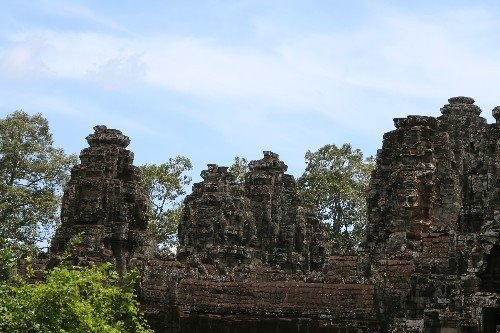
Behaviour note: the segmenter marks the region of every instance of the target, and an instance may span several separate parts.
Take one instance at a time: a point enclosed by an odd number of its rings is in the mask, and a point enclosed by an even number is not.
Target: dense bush
[[[154,332],[148,328],[143,316],[139,310],[139,305],[134,295],[136,282],[139,274],[137,270],[131,271],[121,278],[111,265],[107,263],[102,265],[83,268],[77,268],[57,267],[47,273],[45,281],[41,282],[30,283],[18,276],[0,283],[0,332],[19,333],[61,333],[65,332],[78,333],[121,333],[125,332],[149,333]]]

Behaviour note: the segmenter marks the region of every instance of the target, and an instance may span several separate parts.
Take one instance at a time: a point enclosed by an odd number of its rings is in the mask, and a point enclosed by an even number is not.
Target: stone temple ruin
[[[55,235],[48,257],[34,262],[37,268],[48,267],[76,236],[82,239],[82,244],[72,251],[76,263],[113,261],[121,272],[132,266],[141,268],[142,274],[139,295],[143,310],[157,332],[301,332],[469,332],[495,332],[500,325],[500,108],[493,109],[496,124],[487,124],[471,97],[454,97],[442,108],[440,117],[411,116],[395,119],[396,129],[384,135],[383,147],[377,152],[377,167],[373,174],[367,202],[369,217],[366,240],[356,256],[330,255],[324,230],[313,209],[300,203],[293,177],[284,173],[287,167],[274,153],[266,152],[261,160],[253,161],[243,184],[237,182],[226,168],[211,164],[202,173],[203,181],[194,185],[192,194],[187,196],[179,232],[180,245],[176,257],[163,257],[157,253],[155,243],[147,231],[147,198],[140,184],[138,170],[132,165],[133,154],[125,148],[130,140],[119,131],[97,126],[94,133],[86,138],[90,146],[80,154],[81,164],[74,168],[63,198],[62,225]]]

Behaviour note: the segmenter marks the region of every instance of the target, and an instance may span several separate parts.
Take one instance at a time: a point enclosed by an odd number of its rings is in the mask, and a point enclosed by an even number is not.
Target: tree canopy
[[[0,282],[0,332],[21,333],[47,333],[60,332],[83,333],[99,333],[103,332],[112,333],[152,333],[139,310],[139,304],[134,294],[139,272],[135,270],[129,271],[122,279],[108,262],[102,265],[80,268],[57,267],[46,273],[45,280],[34,283],[30,283],[19,277],[8,282]]]
[[[71,168],[75,164],[77,159],[75,155],[66,155],[62,149],[53,147],[53,141],[49,128],[48,121],[39,114],[30,115],[22,111],[15,111],[0,121],[0,241],[11,246],[17,254],[33,254],[36,250],[36,243],[46,239],[46,232],[54,229],[58,221],[58,212],[62,188]]]
[[[340,147],[333,145],[325,145],[317,151],[308,151],[305,155],[306,169],[302,176],[297,181],[299,193],[304,201],[314,204],[318,208],[319,217],[328,225],[330,238],[333,251],[342,252],[352,252],[362,239],[366,222],[366,197],[371,173],[374,167],[373,158],[363,158],[362,152],[358,149],[353,149],[350,144],[345,144]]]
[[[158,165],[152,164],[146,164],[139,167],[141,171],[142,181],[144,186],[148,192],[151,200],[150,213],[149,228],[156,237],[160,247],[171,247],[176,245],[177,241],[177,229],[181,215],[182,208],[182,204],[181,200],[185,194],[185,188],[191,183],[191,177],[185,174],[187,171],[191,170],[192,166],[190,160],[183,156],[178,156],[174,158],[170,158],[167,162]]]

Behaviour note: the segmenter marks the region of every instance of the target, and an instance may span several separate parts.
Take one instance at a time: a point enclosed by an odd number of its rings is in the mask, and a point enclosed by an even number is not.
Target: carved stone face
[[[419,194],[417,190],[415,189],[406,189],[406,191],[405,200],[402,205],[404,207],[415,207],[419,206]]]
[[[101,195],[98,190],[90,189],[83,189],[81,193],[80,199],[79,203],[80,219],[79,223],[84,224],[96,224],[99,218],[100,214],[102,199]]]

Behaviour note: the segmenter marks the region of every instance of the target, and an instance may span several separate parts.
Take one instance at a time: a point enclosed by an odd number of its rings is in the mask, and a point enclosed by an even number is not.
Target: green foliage
[[[139,305],[134,295],[135,286],[139,275],[137,270],[130,271],[122,279],[108,262],[100,266],[72,269],[57,267],[47,273],[45,282],[29,283],[20,278],[13,282],[0,284],[0,332],[21,333],[53,333],[57,332],[86,333],[99,332],[120,333],[125,332],[152,333],[139,310]]]
[[[182,211],[182,205],[181,200],[185,193],[185,187],[190,184],[191,178],[184,173],[192,169],[192,165],[188,158],[181,156],[177,156],[160,165],[148,164],[140,166],[143,185],[147,190],[151,199],[149,228],[157,238],[157,240],[161,247],[175,246],[177,242],[176,234]]]
[[[4,240],[0,238],[0,282],[8,280],[11,276],[16,265],[15,254],[10,245]]]
[[[229,167],[228,171],[234,175],[236,176],[236,180],[239,184],[244,182],[246,173],[249,172],[249,165],[248,167],[249,161],[245,158],[241,158],[243,157],[235,156],[233,164]]]
[[[18,255],[25,254],[33,254],[36,250],[36,243],[45,240],[47,231],[53,230],[58,220],[57,212],[60,202],[61,190],[72,165],[76,163],[76,155],[68,156],[60,149],[52,147],[53,142],[49,128],[48,121],[39,114],[31,116],[21,111],[17,111],[0,120],[0,236]]]
[[[314,152],[308,151],[305,156],[307,166],[305,172],[297,181],[300,196],[306,202],[312,203],[317,207],[320,218],[327,223],[333,252],[352,252],[360,242],[363,236],[366,222],[366,197],[371,173],[374,167],[373,158],[364,159],[362,153],[359,149],[352,149],[350,144],[345,144],[340,147],[333,145],[327,145]]]

